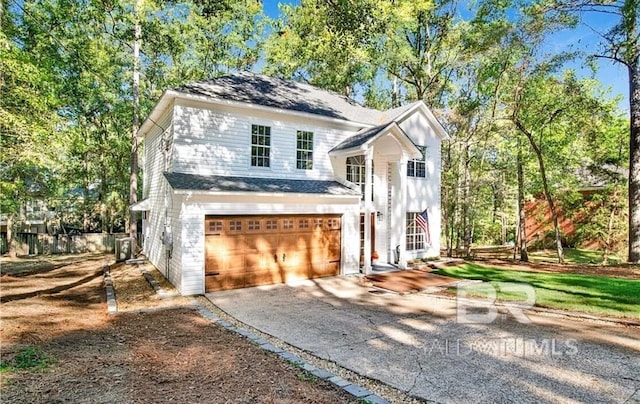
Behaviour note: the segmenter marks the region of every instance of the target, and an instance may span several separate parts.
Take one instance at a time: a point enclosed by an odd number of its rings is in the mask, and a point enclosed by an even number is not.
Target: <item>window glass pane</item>
[[[426,165],[425,160],[426,162],[427,148],[424,146],[416,146],[422,154],[421,158],[409,161],[407,165],[407,177],[417,177],[426,178]]]
[[[419,213],[417,212],[407,212],[406,219],[406,247],[407,251],[418,250],[424,249],[424,233],[422,229],[416,224],[415,219]]]
[[[346,179],[351,182],[355,184],[360,186],[362,195],[362,199],[364,199],[365,191],[365,178],[366,174],[365,165],[365,158],[363,154],[358,156],[348,157],[346,161]],[[371,184],[373,184],[373,166],[372,169],[372,175]],[[372,201],[373,199],[373,191],[372,193]]]
[[[270,154],[270,126],[252,125],[251,148],[251,165],[261,167],[270,167],[270,162],[269,158]]]
[[[297,131],[297,135],[296,142],[297,146],[296,161],[296,167],[299,169],[304,169],[309,170],[313,168],[313,133],[305,131]]]

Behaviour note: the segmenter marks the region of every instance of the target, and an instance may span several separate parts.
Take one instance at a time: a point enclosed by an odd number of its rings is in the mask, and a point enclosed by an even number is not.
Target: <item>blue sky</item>
[[[597,32],[604,32],[615,23],[611,18],[601,14],[592,13],[575,29],[562,31],[550,37],[547,46],[550,51],[566,49],[572,46],[589,54],[600,52],[599,44],[600,38]],[[599,68],[595,78],[601,83],[604,88],[611,88],[610,99],[622,94],[623,99],[619,103],[620,109],[629,112],[629,77],[626,67],[606,59],[597,59]],[[263,0],[265,13],[274,19],[279,16],[278,3],[300,4],[298,0],[285,1],[269,0]],[[572,66],[580,75],[591,76],[591,71],[578,63]]]

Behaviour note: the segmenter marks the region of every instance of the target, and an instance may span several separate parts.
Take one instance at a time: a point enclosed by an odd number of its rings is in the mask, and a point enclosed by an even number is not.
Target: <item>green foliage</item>
[[[32,370],[30,369],[42,370],[55,363],[55,359],[48,356],[39,348],[32,346],[25,346],[17,351],[10,360],[0,362],[0,373],[24,370]]]
[[[306,382],[317,383],[319,379],[318,378],[318,377],[305,370],[301,370],[298,374],[298,380]]]
[[[523,150],[525,196],[541,194],[542,180],[534,153],[514,124],[514,117],[531,132],[542,152],[552,195],[572,210],[565,213],[580,216],[582,207],[573,196],[585,184],[574,174],[582,169],[594,173],[602,167],[613,167],[605,177],[612,198],[602,201],[590,222],[580,227],[579,239],[599,238],[612,250],[618,249],[622,232],[627,206],[622,175],[628,159],[629,122],[599,83],[579,77],[565,66],[583,56],[569,52],[551,53],[542,45],[550,33],[575,26],[577,14],[563,2],[534,1],[525,5],[507,0],[482,0],[462,12],[459,3],[448,0],[344,1],[309,0],[281,5],[282,17],[273,21],[263,15],[261,1],[191,0],[173,2],[141,1],[139,11],[142,26],[141,117],[146,116],[163,90],[189,81],[212,78],[228,72],[261,68],[265,73],[302,80],[352,97],[383,110],[418,99],[426,100],[453,139],[443,145],[442,203],[447,241],[457,245],[467,230],[475,244],[501,243],[505,229],[511,234],[515,225],[517,185],[515,171],[517,150]],[[70,2],[10,2],[0,17],[0,177],[0,212],[17,214],[26,201],[43,198],[56,212],[55,222],[96,231],[122,230],[128,217],[129,163],[132,113],[131,86],[133,27],[132,2]],[[621,48],[625,61],[637,57],[636,0],[615,3],[625,17],[605,35]]]
[[[79,227],[87,231],[107,231],[122,230],[128,217],[130,144],[132,123],[131,82],[133,31],[132,3],[72,2],[10,2],[8,7],[2,9],[0,39],[0,149],[0,212],[17,214],[26,201],[34,199],[44,200],[56,213],[53,223]],[[257,62],[266,21],[262,16],[262,4],[254,1],[201,2],[188,0],[180,3],[149,1],[141,2],[142,48],[141,112],[143,117],[150,111],[158,97],[167,87],[182,84],[187,81],[212,77],[231,70],[249,69]]]
[[[640,280],[634,280],[606,277],[571,274],[558,274],[531,272],[526,272],[488,267],[474,264],[464,264],[457,267],[449,267],[437,271],[438,274],[460,278],[480,280],[491,283],[499,290],[497,282],[515,282],[529,284],[535,289],[535,306],[553,308],[620,317],[640,318],[640,295],[636,292],[640,286]],[[521,300],[522,296],[511,296],[498,291],[498,300]]]

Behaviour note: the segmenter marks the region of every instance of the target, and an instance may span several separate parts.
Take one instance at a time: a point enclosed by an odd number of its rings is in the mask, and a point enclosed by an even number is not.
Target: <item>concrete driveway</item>
[[[354,278],[325,278],[294,285],[279,285],[211,293],[206,296],[220,308],[239,320],[288,343],[368,377],[376,379],[423,399],[441,402],[589,402],[640,403],[640,329],[590,321],[528,314],[531,324],[520,324],[507,315],[499,315],[497,320],[488,324],[463,324],[456,322],[456,302],[423,294],[400,295],[381,293],[360,285]]]

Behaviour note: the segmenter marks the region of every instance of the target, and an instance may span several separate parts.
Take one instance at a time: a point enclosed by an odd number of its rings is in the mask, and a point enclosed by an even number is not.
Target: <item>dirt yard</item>
[[[26,347],[34,347],[44,354],[51,362],[43,369],[5,370],[0,373],[0,402],[5,403],[48,403],[71,402],[103,403],[226,402],[255,403],[317,403],[358,402],[352,396],[260,349],[247,340],[201,318],[193,308],[191,299],[180,297],[161,299],[144,279],[139,268],[131,265],[120,266],[112,270],[119,315],[107,315],[102,270],[111,257],[86,255],[58,257],[41,261],[31,259],[12,261],[2,258],[0,262],[1,338],[1,358],[4,363],[15,363],[18,355]],[[164,282],[157,274],[155,279]]]

